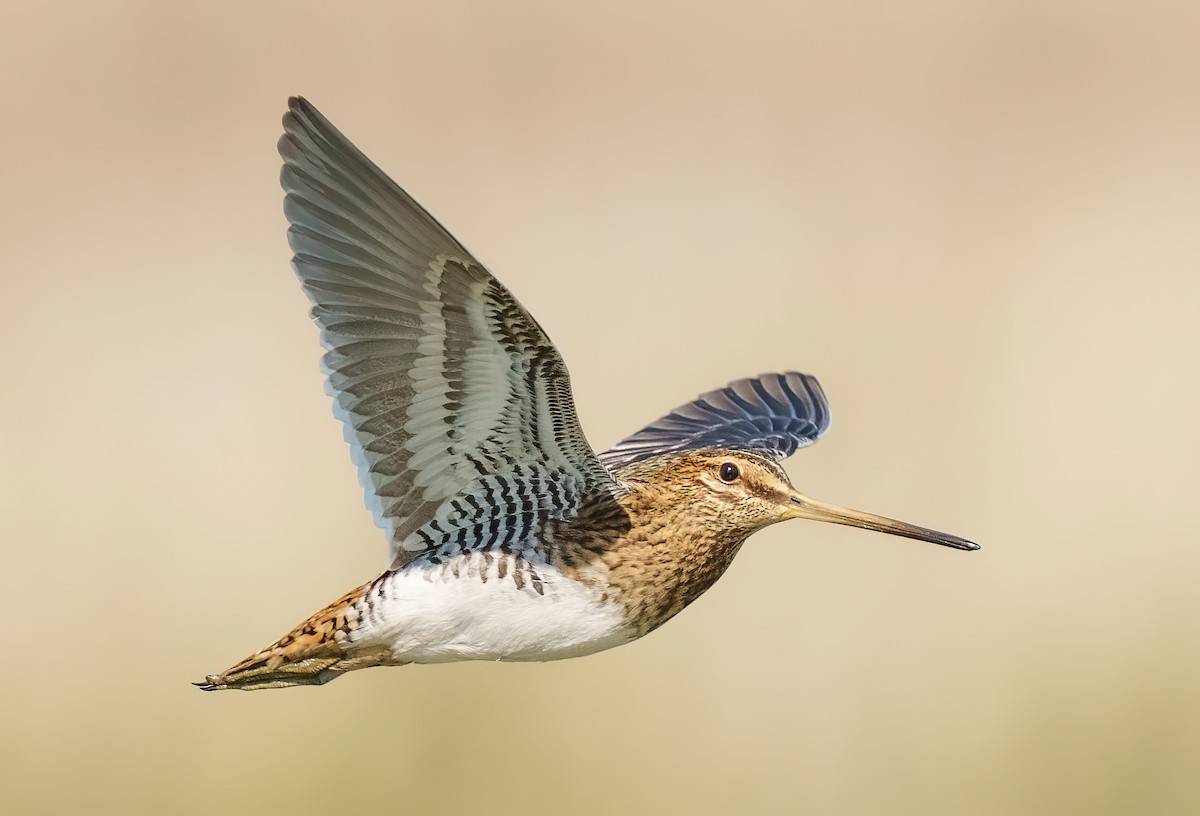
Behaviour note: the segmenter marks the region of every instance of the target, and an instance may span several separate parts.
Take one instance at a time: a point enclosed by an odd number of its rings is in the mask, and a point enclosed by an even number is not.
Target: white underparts
[[[473,660],[545,661],[586,655],[628,642],[634,636],[624,625],[623,608],[613,600],[603,601],[601,591],[567,577],[538,558],[531,563],[514,555],[477,552],[455,556],[439,564],[418,562],[386,577],[371,593],[365,624],[353,639],[360,646],[385,646],[398,662],[428,663]]]

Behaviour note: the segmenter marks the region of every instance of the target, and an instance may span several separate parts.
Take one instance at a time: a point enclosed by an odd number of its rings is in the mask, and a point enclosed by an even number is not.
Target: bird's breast
[[[628,623],[640,637],[665,623],[707,591],[727,570],[744,541],[744,537],[718,538],[681,529],[660,528],[647,535],[633,535],[610,555],[610,586],[621,599]]]

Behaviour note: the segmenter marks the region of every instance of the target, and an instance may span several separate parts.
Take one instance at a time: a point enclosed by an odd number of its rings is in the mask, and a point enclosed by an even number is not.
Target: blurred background
[[[0,36],[3,100],[0,271],[4,289],[0,588],[9,615],[0,658],[0,810],[5,813],[486,812],[492,813],[1175,814],[1200,812],[1200,522],[1195,511],[1200,480],[1200,57],[1196,3],[971,0],[883,3],[180,3],[14,4]],[[360,673],[319,689],[207,696],[188,683],[228,666],[385,566],[385,542],[369,518],[318,371],[318,336],[289,266],[275,146],[288,94],[303,94],[433,212],[519,296],[564,352],[588,435],[599,449],[698,393],[744,375],[794,368],[818,375],[835,408],[833,432],[786,464],[798,487],[812,495],[964,535],[984,544],[974,555],[829,525],[793,522],[756,535],[724,580],[680,617],[641,642],[584,659],[551,664],[419,666]]]

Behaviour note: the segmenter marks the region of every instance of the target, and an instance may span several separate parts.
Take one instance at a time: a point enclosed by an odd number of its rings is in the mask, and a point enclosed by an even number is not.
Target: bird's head
[[[843,524],[934,543],[962,550],[976,550],[978,545],[958,537],[896,520],[812,499],[796,490],[785,472],[775,461],[747,452],[715,449],[672,454],[631,465],[624,477],[679,509],[708,519],[740,538],[776,522],[799,518]]]

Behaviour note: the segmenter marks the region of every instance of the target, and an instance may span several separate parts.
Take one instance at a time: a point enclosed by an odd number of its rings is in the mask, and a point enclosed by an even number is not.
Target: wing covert
[[[816,378],[796,372],[766,374],[735,381],[724,388],[711,391],[676,409],[615,445],[599,457],[609,469],[626,465],[651,456],[675,451],[720,448],[750,452],[777,461],[816,441],[829,427],[831,415],[828,403]]]
[[[444,529],[462,529],[491,513],[521,518],[532,512],[538,520],[572,517],[583,494],[612,483],[579,427],[565,365],[547,335],[510,293],[416,202],[358,150],[305,99],[292,98],[279,145],[293,265],[311,302],[324,347],[323,370],[376,523],[388,532],[392,557],[402,562],[438,544]],[[480,509],[479,502],[489,496],[507,496],[502,487],[512,484],[511,503]],[[542,497],[517,496],[517,485],[537,482]]]

